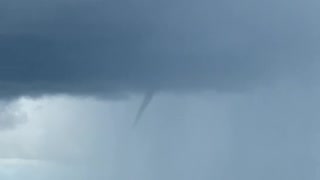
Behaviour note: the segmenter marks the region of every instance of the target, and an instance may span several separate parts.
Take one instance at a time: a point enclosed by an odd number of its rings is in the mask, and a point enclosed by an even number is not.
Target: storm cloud
[[[120,1],[64,0],[42,1],[2,0],[0,14],[0,96],[4,98],[28,95],[55,94],[59,93],[93,95],[115,95],[123,93],[143,93],[152,89],[174,92],[206,90],[215,90],[224,92],[245,90],[257,87],[293,71],[302,72],[310,66],[318,55],[320,25],[318,21],[319,2],[311,0],[305,2],[282,0],[273,0],[266,2],[252,2],[248,0],[239,2],[229,1],[210,1],[206,0],[188,1],[175,0],[167,1],[148,1],[134,0]]]

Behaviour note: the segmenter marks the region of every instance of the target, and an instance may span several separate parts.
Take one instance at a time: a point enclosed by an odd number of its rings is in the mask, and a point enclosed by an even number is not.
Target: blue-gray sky
[[[320,3],[315,0],[295,1],[284,0],[256,1],[245,0],[241,1],[232,0],[222,1],[196,0],[147,1],[139,0],[50,0],[0,0],[0,108],[0,179],[9,180],[33,179],[50,180],[93,180],[97,179],[120,180],[188,180],[199,179],[254,180],[258,179],[273,180],[319,180],[319,112],[320,88],[319,69],[320,25],[319,14]],[[132,123],[141,102],[141,95],[155,88],[156,94],[138,125],[133,128]]]
[[[7,129],[0,132],[0,153],[2,157],[0,161],[0,177],[10,180],[31,179],[43,179],[50,180],[55,178],[72,180],[107,179],[119,179],[123,180],[140,179],[172,179],[177,180],[200,179],[209,180],[213,178],[234,180],[239,179],[274,179],[278,180],[287,179],[302,179],[315,180],[319,178],[319,125],[318,120],[320,116],[318,109],[320,96],[319,91],[319,85],[312,85],[305,89],[304,83],[293,79],[279,82],[271,86],[250,93],[232,94],[203,93],[195,95],[171,95],[161,94],[156,97],[138,126],[132,128],[131,121],[135,114],[139,104],[138,98],[119,102],[74,97],[58,96],[39,99],[22,99],[11,105],[13,112],[18,111],[26,115],[27,121],[17,124],[15,128]]]

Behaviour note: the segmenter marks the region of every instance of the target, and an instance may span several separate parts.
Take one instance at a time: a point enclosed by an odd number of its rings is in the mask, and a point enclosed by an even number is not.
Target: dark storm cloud
[[[179,1],[145,1],[85,0],[77,1],[65,0],[43,1],[1,0],[0,23],[0,96],[11,97],[22,95],[35,95],[51,93],[90,94],[104,94],[124,92],[145,92],[151,89],[158,89],[166,91],[190,91],[208,89],[224,91],[236,91],[253,88],[289,71],[295,71],[303,65],[308,65],[317,54],[317,48],[319,44],[319,28],[317,8],[319,4],[311,0],[301,3],[297,1],[275,0],[266,2],[234,1]]]

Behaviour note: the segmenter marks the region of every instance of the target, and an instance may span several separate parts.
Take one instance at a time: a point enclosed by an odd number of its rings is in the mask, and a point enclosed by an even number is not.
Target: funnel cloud
[[[139,124],[138,123],[140,120],[144,112],[150,103],[154,96],[155,92],[154,90],[151,90],[145,94],[143,101],[138,111],[133,125]]]

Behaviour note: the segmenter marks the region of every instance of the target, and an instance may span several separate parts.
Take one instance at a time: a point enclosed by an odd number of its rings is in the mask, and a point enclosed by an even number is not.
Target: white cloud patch
[[[15,101],[11,102],[4,102],[0,103],[0,131],[10,129],[15,128],[15,126],[25,122],[27,121],[26,111],[25,113],[21,106],[21,103],[18,101]]]

